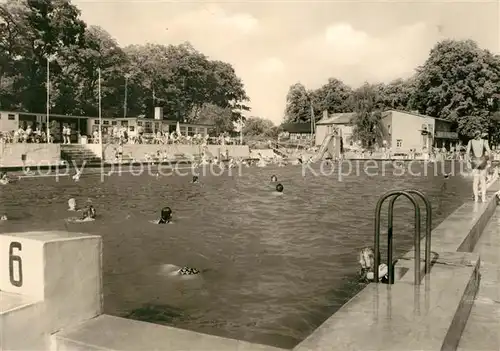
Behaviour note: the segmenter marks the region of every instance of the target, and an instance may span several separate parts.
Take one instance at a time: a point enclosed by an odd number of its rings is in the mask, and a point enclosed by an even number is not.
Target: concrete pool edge
[[[358,350],[367,349],[386,350],[415,349],[438,350],[456,350],[470,313],[479,285],[480,257],[471,253],[483,230],[494,213],[497,203],[495,193],[500,185],[496,184],[488,192],[488,201],[484,203],[466,202],[443,221],[432,233],[432,252],[438,255],[431,270],[431,274],[424,279],[421,287],[414,290],[425,295],[447,291],[445,299],[433,304],[432,308],[441,310],[441,318],[444,311],[448,312],[446,326],[441,325],[438,334],[429,333],[436,330],[436,319],[443,321],[437,316],[433,319],[416,321],[416,315],[409,310],[404,294],[408,294],[411,290],[402,286],[413,286],[414,253],[413,248],[397,262],[396,268],[406,268],[404,276],[392,286],[377,284],[370,284],[345,304],[310,335],[292,350],[296,351],[332,349],[332,343],[341,350]],[[382,326],[378,326],[378,321],[397,319],[397,313],[401,313],[400,323],[411,320],[410,326],[382,322]],[[443,273],[436,279],[434,272],[447,266],[454,267]],[[382,298],[388,301],[385,306],[390,312],[380,310],[379,302]],[[431,339],[433,343],[424,346],[414,339]],[[421,239],[421,252],[423,257],[425,241]],[[370,300],[375,300],[376,308],[370,309]],[[453,304],[445,304],[452,298],[456,299]],[[345,325],[352,326],[345,329]]]

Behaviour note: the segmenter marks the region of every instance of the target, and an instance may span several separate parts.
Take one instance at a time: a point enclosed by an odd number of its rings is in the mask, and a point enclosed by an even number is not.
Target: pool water
[[[242,175],[200,176],[200,184],[190,184],[191,176],[154,177],[149,175],[134,176],[130,174],[112,175],[101,182],[98,176],[83,176],[78,183],[66,177],[56,182],[54,178],[22,179],[18,182],[0,188],[0,214],[5,213],[12,219],[0,224],[2,232],[32,230],[66,230],[101,235],[104,242],[104,313],[166,324],[186,329],[286,348],[295,346],[362,288],[357,282],[358,265],[357,256],[360,249],[373,243],[373,222],[375,205],[381,194],[391,189],[412,188],[423,190],[432,200],[435,226],[470,197],[470,180],[457,175],[445,180],[441,173],[418,177],[407,175],[397,177],[388,172],[385,176],[351,175],[339,180],[338,173],[314,177],[309,171],[304,177],[301,166],[274,167],[242,169]],[[401,255],[412,247],[413,214],[408,200],[402,199],[396,204],[395,223],[395,255]],[[75,214],[67,211],[67,200],[73,196],[81,206],[90,198],[98,212],[98,220],[88,223],[68,223],[65,219]],[[207,271],[195,279],[185,280],[170,276],[163,271],[168,264],[194,267]],[[162,206],[170,206],[174,213],[174,224],[156,225],[149,222],[157,218]],[[283,196],[273,195],[274,185],[270,181],[271,174],[276,174],[285,188]],[[412,168],[430,167],[420,164]]]

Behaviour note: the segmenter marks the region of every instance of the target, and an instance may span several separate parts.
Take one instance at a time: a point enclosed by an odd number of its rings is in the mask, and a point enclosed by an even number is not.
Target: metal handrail
[[[404,196],[410,200],[414,206],[415,216],[414,239],[415,272],[414,273],[415,285],[420,285],[420,207],[412,194],[417,195],[422,198],[426,206],[427,217],[426,230],[426,246],[425,250],[426,264],[426,272],[430,272],[430,239],[432,214],[430,203],[422,193],[416,190],[408,189],[410,190],[402,190],[390,191],[381,196],[377,204],[375,212],[375,218],[374,259],[374,282],[379,283],[378,269],[380,262],[380,217],[382,205],[388,198],[393,197],[389,205],[388,232],[388,267],[389,283],[393,285],[394,277],[393,271],[394,269],[392,260],[393,242],[393,215],[394,203],[400,196]]]
[[[411,194],[417,195],[421,198],[425,205],[426,209],[426,221],[425,244],[425,272],[426,274],[430,273],[431,265],[431,243],[432,221],[432,206],[430,202],[426,196],[421,192],[417,190],[411,189],[406,189],[405,191]],[[393,207],[390,207],[389,212],[389,216],[393,217],[392,216],[392,211]],[[393,206],[395,201],[398,196],[395,199],[391,200]],[[390,224],[392,228],[392,220]],[[420,256],[418,258],[420,261]],[[415,256],[415,261],[417,258]],[[420,239],[419,244],[420,246]]]

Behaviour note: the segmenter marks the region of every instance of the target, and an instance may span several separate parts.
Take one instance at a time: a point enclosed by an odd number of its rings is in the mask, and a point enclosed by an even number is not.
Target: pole
[[[46,68],[47,72],[46,80],[47,88],[46,86],[47,91],[46,106],[46,119],[47,139],[47,143],[50,143],[50,123],[49,119],[50,109],[50,58],[47,56]]]
[[[156,88],[152,87],[152,99],[153,115],[154,117],[155,102],[156,98],[155,93],[155,89]]]
[[[315,120],[313,104],[311,97],[308,95],[309,100],[310,104],[311,123],[311,140],[313,147],[315,143],[314,141]]]
[[[128,76],[125,76],[125,88],[124,105],[124,113],[123,117],[126,118],[127,114],[127,107],[128,89]]]
[[[242,134],[243,128],[243,116],[244,115],[240,114],[240,145],[243,145],[243,132]]]
[[[101,157],[102,155],[102,122],[101,103],[101,70],[102,69],[98,68],[98,107],[99,127],[99,136],[101,152]]]

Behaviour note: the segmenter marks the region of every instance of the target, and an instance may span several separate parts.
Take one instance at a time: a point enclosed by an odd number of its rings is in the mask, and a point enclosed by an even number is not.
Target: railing
[[[426,222],[425,245],[425,273],[429,274],[431,265],[431,241],[432,219],[432,207],[429,201],[424,194],[416,190],[409,189],[403,190],[391,191],[382,195],[377,204],[375,212],[374,260],[374,282],[379,282],[380,246],[380,218],[382,206],[386,199],[392,198],[389,204],[388,213],[388,247],[387,256],[388,276],[389,284],[394,284],[393,245],[393,217],[394,205],[396,201],[400,196],[404,196],[411,201],[414,207],[414,218],[415,222],[414,227],[414,284],[419,286],[421,281],[420,261],[420,231],[420,207],[417,201],[413,195],[416,195],[422,199],[426,208]]]

